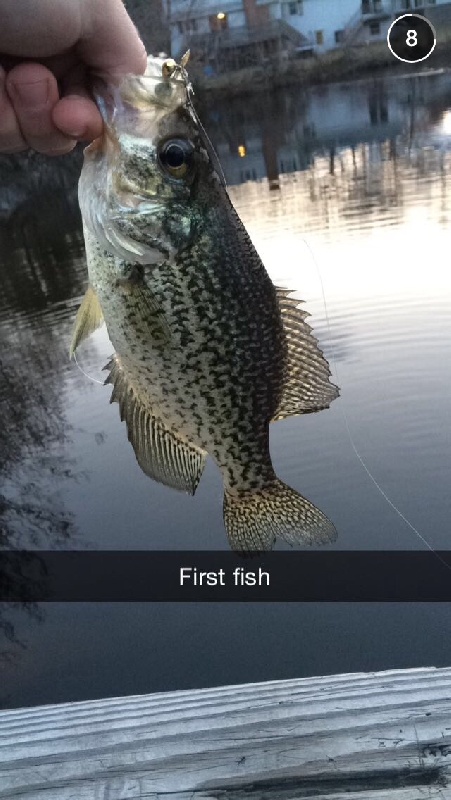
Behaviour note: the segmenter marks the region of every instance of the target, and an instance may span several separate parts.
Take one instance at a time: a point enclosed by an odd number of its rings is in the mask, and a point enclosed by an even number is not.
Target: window
[[[226,30],[228,27],[228,16],[227,14],[223,12],[219,12],[217,15],[218,30]]]
[[[417,9],[423,7],[425,4],[424,0],[415,0],[415,8]]]
[[[228,15],[222,11],[218,11],[217,13],[209,16],[209,27],[212,32],[218,32],[222,30],[226,30],[228,27]]]
[[[345,30],[341,29],[340,30],[336,30],[334,33],[335,43],[338,44],[342,43],[344,39],[344,31]]]
[[[183,21],[179,21],[177,24],[178,33],[180,34],[193,32],[197,31],[197,20],[193,19]]]
[[[382,10],[382,0],[362,0],[361,5],[361,11],[362,15],[374,13],[380,13]]]
[[[361,5],[362,14],[379,14],[382,10],[382,0],[362,0],[362,7]]]
[[[373,36],[380,35],[380,23],[378,22],[371,22],[369,26],[370,34]]]
[[[411,8],[411,0],[401,0],[400,5],[401,10],[410,10]]]
[[[316,44],[319,45],[323,45],[324,43],[324,34],[323,30],[316,30],[315,33]]]
[[[303,15],[303,0],[289,0],[291,1],[285,4],[285,16]]]

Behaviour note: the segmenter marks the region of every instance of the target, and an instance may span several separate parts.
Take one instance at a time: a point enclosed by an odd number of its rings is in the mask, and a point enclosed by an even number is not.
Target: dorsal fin
[[[72,357],[80,344],[103,323],[103,313],[97,295],[92,287],[89,285],[87,289],[77,313],[74,325],[70,350],[70,357]]]
[[[140,398],[127,376],[118,356],[116,354],[105,368],[111,370],[104,384],[112,383],[113,390],[110,402],[119,402],[121,419],[126,422],[129,441],[132,445],[139,465],[146,475],[162,484],[194,495],[203,471],[207,454],[201,449],[183,440],[175,433],[167,428],[163,422],[156,417]]]
[[[291,292],[285,289],[276,288],[276,292],[288,347],[287,362],[287,375],[281,400],[272,421],[283,419],[289,416],[313,412],[329,407],[330,403],[339,395],[339,388],[330,382],[330,371],[328,363],[319,347],[318,343],[306,321],[307,313],[299,308],[299,300],[289,296]]]

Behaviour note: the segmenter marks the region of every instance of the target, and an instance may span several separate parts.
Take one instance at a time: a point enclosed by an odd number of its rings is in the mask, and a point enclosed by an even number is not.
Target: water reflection
[[[2,195],[0,244],[0,547],[8,549],[66,547],[76,534],[75,516],[65,508],[62,493],[64,483],[77,477],[76,462],[70,455],[71,431],[66,419],[61,377],[67,369],[67,342],[61,335],[61,323],[70,309],[72,299],[81,293],[83,272],[76,268],[77,260],[83,265],[79,215],[76,198],[79,157],[77,153],[54,169],[46,159],[36,156],[1,157]],[[19,644],[4,606],[0,614],[0,628],[11,644]],[[0,576],[3,581],[20,581],[20,573],[13,570],[6,576]],[[42,618],[36,607],[27,603],[23,606],[36,619]],[[0,647],[0,655],[12,652]]]
[[[438,550],[449,548],[449,444],[450,409],[451,273],[443,266],[449,247],[449,205],[451,78],[448,74],[324,87],[220,102],[200,112],[224,165],[233,200],[275,284],[296,289],[343,394],[327,413],[279,422],[272,426],[271,457],[284,482],[299,488],[332,518],[340,534],[337,546],[346,549],[423,548],[368,480],[349,443],[339,407],[343,403],[358,451],[392,500]],[[34,195],[31,213],[23,208],[15,220],[7,214],[0,229],[2,261],[0,272],[0,352],[2,371],[0,444],[2,495],[24,506],[29,484],[34,505],[44,502],[47,533],[42,536],[37,514],[16,516],[13,542],[28,543],[32,531],[51,548],[58,534],[63,547],[83,537],[98,549],[223,549],[226,545],[221,516],[222,486],[214,467],[209,461],[194,499],[149,481],[139,470],[114,406],[108,406],[109,388],[93,386],[67,361],[67,347],[76,307],[85,288],[85,268],[77,225],[65,227],[65,217],[76,218],[61,194],[50,197],[46,212],[40,193]],[[243,608],[198,606],[180,608],[51,606],[30,651],[16,668],[4,672],[3,689],[14,705],[312,674],[450,663],[447,607],[331,608],[292,605]],[[113,349],[100,331],[90,352],[82,351],[80,361],[96,364],[98,378]],[[13,617],[22,639],[34,638],[22,617]],[[89,486],[64,475],[89,471]],[[236,617],[239,612],[242,647],[236,648]],[[56,454],[60,479],[49,481]],[[57,520],[71,522],[68,540]],[[22,199],[28,195],[26,176],[21,176]]]
[[[309,89],[291,89],[239,98],[206,102],[203,112],[207,127],[220,157],[229,184],[236,185],[249,181],[267,179],[271,189],[280,175],[301,171],[312,166],[318,152],[328,152],[328,173],[334,175],[341,170],[340,150],[349,149],[351,153],[363,144],[380,146],[394,160],[405,153],[420,149],[429,143],[448,149],[447,122],[451,105],[451,75],[429,76],[425,75],[396,79],[380,78],[358,83],[320,86]]]

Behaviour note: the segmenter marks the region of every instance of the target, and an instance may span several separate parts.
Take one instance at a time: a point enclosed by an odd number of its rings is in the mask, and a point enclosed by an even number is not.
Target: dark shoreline
[[[396,60],[388,48],[386,42],[379,42],[365,46],[337,49],[323,55],[306,59],[291,60],[284,63],[265,67],[256,66],[208,78],[201,76],[192,76],[195,93],[203,99],[207,100],[215,96],[231,97],[291,86],[295,85],[305,87],[322,84],[364,79],[370,76],[405,77],[415,74],[445,71],[451,67],[451,30],[445,41],[441,41],[428,59],[423,62],[410,65]]]

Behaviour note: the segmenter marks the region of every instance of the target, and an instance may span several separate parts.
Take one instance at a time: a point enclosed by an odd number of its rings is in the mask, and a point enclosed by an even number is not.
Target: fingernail
[[[83,128],[84,129],[75,128],[71,128],[63,131],[65,135],[74,139],[79,140],[83,140],[86,134],[86,130]]]
[[[49,94],[49,80],[41,80],[39,81],[24,83],[11,83],[10,87],[12,90],[15,96],[21,103],[34,107],[39,107],[45,105],[47,102]]]

